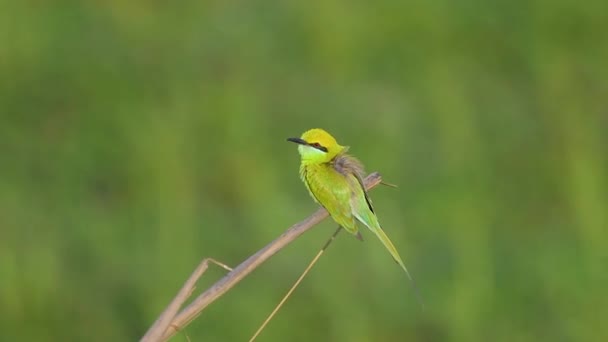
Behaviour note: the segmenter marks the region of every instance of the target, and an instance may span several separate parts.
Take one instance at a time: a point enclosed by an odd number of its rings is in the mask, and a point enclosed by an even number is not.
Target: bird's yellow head
[[[347,147],[339,145],[333,136],[324,130],[323,129],[315,128],[304,132],[300,138],[289,138],[286,140],[299,144],[298,148],[302,161],[306,163],[325,163],[330,161],[337,155],[346,149]]]

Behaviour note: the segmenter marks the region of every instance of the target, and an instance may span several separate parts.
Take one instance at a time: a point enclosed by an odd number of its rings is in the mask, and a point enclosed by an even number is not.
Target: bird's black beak
[[[287,142],[288,141],[303,145],[308,145],[308,143],[304,140],[300,138],[287,138]]]

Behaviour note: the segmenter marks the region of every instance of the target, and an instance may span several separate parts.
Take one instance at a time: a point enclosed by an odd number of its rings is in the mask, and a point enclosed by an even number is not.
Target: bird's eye
[[[316,142],[312,143],[307,144],[312,147],[321,151],[326,152],[328,151],[326,147],[322,146],[320,143]]]

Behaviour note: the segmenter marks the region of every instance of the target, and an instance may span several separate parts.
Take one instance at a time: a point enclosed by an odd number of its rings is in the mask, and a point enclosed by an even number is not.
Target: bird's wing
[[[346,176],[351,190],[350,204],[353,215],[360,221],[374,232],[374,229],[381,229],[370,199],[364,187],[362,180],[356,174],[352,173]]]
[[[346,154],[341,154],[334,159],[334,168],[345,177],[351,190],[351,194],[350,198],[352,211],[355,212],[362,213],[368,211],[375,217],[373,206],[371,200],[368,195],[363,183],[363,177],[365,176],[365,172],[362,163],[356,158]],[[373,223],[368,220],[368,222],[363,222],[364,224]]]

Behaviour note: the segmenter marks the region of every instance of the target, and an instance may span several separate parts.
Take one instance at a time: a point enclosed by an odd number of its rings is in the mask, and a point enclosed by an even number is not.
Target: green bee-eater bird
[[[370,229],[381,241],[397,263],[402,267],[409,279],[413,281],[399,254],[391,241],[381,227],[376,216],[370,199],[365,189],[362,181],[365,176],[363,166],[359,160],[347,154],[348,147],[339,145],[333,136],[320,128],[305,131],[300,138],[288,138],[287,140],[298,144],[298,150],[301,157],[300,175],[310,194],[314,200],[325,208],[336,222],[346,230],[361,239],[357,226],[357,220]]]

